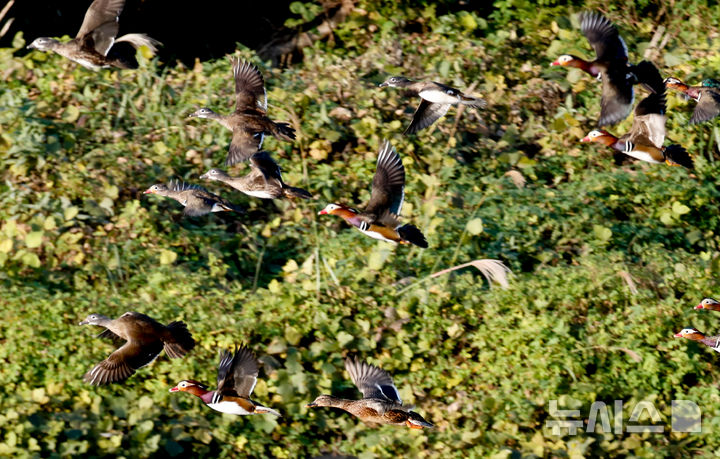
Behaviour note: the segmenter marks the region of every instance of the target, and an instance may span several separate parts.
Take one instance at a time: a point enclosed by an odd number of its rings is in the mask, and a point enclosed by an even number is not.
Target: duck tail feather
[[[283,122],[274,123],[274,128],[272,133],[276,138],[290,142],[296,139],[295,129],[290,126],[290,124]]]
[[[152,38],[145,34],[131,33],[133,34],[127,34],[121,37],[116,39],[115,42],[126,42],[132,45],[135,49],[139,49],[140,47],[145,46],[151,51],[152,55],[155,55],[157,51],[157,47],[162,45],[162,43]]]
[[[402,240],[415,245],[422,248],[427,248],[428,244],[422,232],[418,228],[413,225],[409,224],[404,225],[399,227],[398,226],[397,231]]]
[[[666,160],[670,165],[677,165],[682,166],[688,169],[694,169],[694,164],[692,159],[686,150],[681,145],[674,144],[665,148],[664,152]]]
[[[284,185],[283,190],[285,197],[290,198],[312,199],[314,197],[309,192],[303,189],[295,187]]]
[[[176,321],[166,325],[172,339],[164,342],[164,349],[170,358],[178,358],[183,356],[194,348],[195,342],[185,323],[180,321]]]

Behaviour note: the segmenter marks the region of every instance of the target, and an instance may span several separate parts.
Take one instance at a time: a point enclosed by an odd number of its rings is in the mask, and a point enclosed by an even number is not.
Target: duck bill
[[[307,404],[304,406],[307,408],[317,407],[318,405],[316,403],[312,402]]]
[[[188,119],[192,118],[197,117],[197,114],[193,113],[192,113],[188,115],[186,119]]]
[[[79,322],[79,325],[85,325],[90,323],[86,320],[82,320],[84,321]]]
[[[180,389],[176,386],[170,389],[169,388],[169,392],[178,392]]]
[[[319,212],[318,211],[318,215],[324,215],[328,214],[327,210],[325,209],[324,209]]]
[[[677,338],[681,338],[683,337],[681,333],[677,333],[673,335],[675,336],[673,337]]]
[[[549,66],[558,66],[562,65],[561,63],[557,61],[554,61],[550,63]]]
[[[205,180],[209,179],[208,178],[207,172],[206,174],[202,174],[200,177],[199,175],[199,179]]]
[[[694,307],[695,310],[702,309],[704,309],[704,306],[702,304],[698,304],[698,305]]]
[[[590,142],[593,140],[588,136],[584,137],[579,141],[583,143]]]
[[[386,82],[382,82],[384,83],[381,83],[377,86],[381,88],[389,86],[390,85]]]
[[[154,191],[147,189],[149,190],[145,190],[142,194],[154,194]]]

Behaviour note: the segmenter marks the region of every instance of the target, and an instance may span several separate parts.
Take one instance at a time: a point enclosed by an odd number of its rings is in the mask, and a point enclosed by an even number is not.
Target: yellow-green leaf
[[[35,248],[39,247],[42,243],[43,235],[43,231],[35,231],[27,234],[25,238],[25,242],[28,248]]]
[[[175,262],[177,258],[177,253],[174,252],[170,250],[165,250],[165,249],[161,251],[160,258],[160,263],[164,265],[166,265],[171,264]]]
[[[472,235],[477,235],[483,232],[483,223],[481,218],[476,218],[469,221],[466,226],[466,230]]]

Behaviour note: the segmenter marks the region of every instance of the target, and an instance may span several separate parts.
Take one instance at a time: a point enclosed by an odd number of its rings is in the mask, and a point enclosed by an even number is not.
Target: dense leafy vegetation
[[[283,69],[271,68],[240,46],[239,55],[258,64],[266,77],[271,116],[292,122],[300,135],[293,145],[268,139],[265,146],[281,163],[288,182],[314,192],[317,202],[253,201],[220,186],[210,188],[248,206],[248,214],[182,220],[178,203],[140,195],[149,185],[176,177],[197,183],[200,174],[222,162],[230,135],[219,126],[184,120],[199,105],[229,110],[232,90],[228,61],[198,62],[193,69],[143,60],[141,70],[89,72],[54,55],[0,50],[0,166],[0,282],[3,319],[0,323],[0,455],[177,455],[182,453],[290,457],[337,453],[363,457],[606,456],[671,457],[720,454],[718,377],[715,353],[671,335],[687,325],[712,333],[720,329],[720,316],[690,309],[705,295],[718,295],[720,213],[718,206],[720,128],[717,123],[687,126],[691,105],[669,94],[669,139],[688,148],[696,163],[696,171],[616,160],[608,150],[577,142],[591,128],[599,110],[599,83],[578,72],[547,67],[557,53],[591,54],[573,16],[581,7],[558,6],[555,2],[496,1],[492,12],[463,11],[449,4],[423,6],[362,0],[329,39],[304,49],[303,60]],[[695,82],[720,75],[720,13],[716,5],[677,1],[672,11],[649,1],[591,3],[583,7],[604,10],[619,26],[636,61],[640,59],[661,25],[670,36],[660,50],[658,39],[649,52],[664,72]],[[81,382],[83,373],[113,349],[77,323],[91,311],[117,316],[128,310],[141,311],[163,321],[186,320],[199,345],[188,358],[170,362],[164,356],[123,384],[95,388]],[[386,137],[398,148],[408,171],[404,218],[423,229],[432,248],[395,247],[366,238],[337,219],[316,216],[326,202],[366,202],[378,146]],[[420,432],[394,427],[371,428],[340,412],[303,408],[318,393],[358,396],[342,367],[343,357],[356,353],[391,372],[403,398],[438,427]],[[218,350],[249,342],[264,363],[256,399],[282,411],[284,417],[234,417],[213,412],[188,395],[167,392],[181,378],[214,381]],[[663,415],[667,433],[585,433],[555,437],[545,425],[555,398],[560,408],[586,411],[594,400],[652,401]],[[452,112],[434,128],[413,138],[400,135],[418,102],[376,87],[388,74],[427,77],[482,94],[490,102],[487,111]],[[479,258],[502,259],[514,272],[509,288],[490,287],[473,267],[430,279],[430,273]],[[704,411],[704,434],[668,433],[672,399],[694,400]],[[295,4],[292,26],[312,20],[318,12],[310,5]],[[630,118],[610,130],[621,133],[630,128]],[[512,183],[518,172],[528,181],[523,188]]]

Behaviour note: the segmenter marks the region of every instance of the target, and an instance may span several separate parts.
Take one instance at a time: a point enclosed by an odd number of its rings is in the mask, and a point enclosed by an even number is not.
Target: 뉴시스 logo
[[[582,429],[586,432],[623,434],[623,432],[634,433],[648,432],[653,433],[662,433],[666,431],[667,425],[663,423],[662,417],[654,404],[648,401],[641,401],[633,405],[626,425],[623,412],[627,408],[622,400],[615,400],[612,407],[612,414],[606,402],[597,401],[591,404],[586,420],[581,418],[581,413],[579,409],[565,410],[558,409],[558,400],[549,400],[549,415],[555,419],[547,420],[545,426],[550,429],[553,436],[577,435],[578,429]],[[702,432],[702,415],[701,410],[695,402],[687,400],[672,400],[670,430],[672,432],[698,433]],[[651,424],[640,424],[640,419],[651,419]]]

